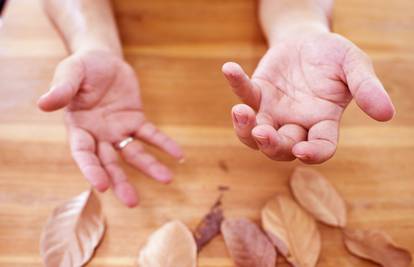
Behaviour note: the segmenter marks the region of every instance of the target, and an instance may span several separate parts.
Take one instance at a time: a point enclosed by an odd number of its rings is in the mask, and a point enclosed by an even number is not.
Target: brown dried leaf
[[[199,251],[213,238],[220,233],[220,226],[223,220],[223,213],[221,205],[221,195],[219,198],[211,208],[208,214],[204,216],[204,217],[195,230],[194,235],[197,246],[197,250]]]
[[[226,245],[233,260],[238,267],[274,267],[276,262],[276,251],[272,244],[267,237],[256,224],[247,219],[227,219],[221,224],[221,229]]]
[[[345,227],[346,223],[346,206],[345,202],[330,182],[320,173],[310,168],[302,167],[297,167],[291,176],[290,183],[291,188],[294,195],[299,204],[310,213],[318,220],[332,226]]]
[[[262,211],[262,221],[263,227],[273,243],[281,254],[286,258],[289,263],[296,267],[313,267],[317,263],[321,248],[321,242],[320,235],[315,220],[308,214],[297,204],[291,199],[285,196],[279,195],[268,201]]]
[[[105,228],[104,218],[99,200],[93,190],[88,190],[73,198],[59,206],[54,210],[45,227],[42,234],[40,248],[41,255],[45,266],[57,267],[58,266],[62,267],[83,266],[92,256],[96,247],[103,236]]]
[[[147,243],[140,253],[138,260],[138,265],[141,267],[196,267],[196,259],[197,251],[195,242],[192,234],[188,228],[180,221],[172,221],[165,224],[150,236]]]
[[[351,253],[362,258],[367,259],[380,264],[385,267],[406,267],[411,266],[412,258],[411,254],[406,250],[396,246],[390,236],[384,232],[376,230],[356,230],[346,229],[344,232],[344,241],[347,248]]]

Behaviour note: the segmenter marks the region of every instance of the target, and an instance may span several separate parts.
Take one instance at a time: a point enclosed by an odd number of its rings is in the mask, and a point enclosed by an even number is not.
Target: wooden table
[[[134,66],[140,78],[146,112],[159,126],[182,144],[186,152],[187,162],[178,166],[170,158],[157,153],[175,172],[175,181],[169,186],[162,185],[125,166],[128,174],[140,192],[142,201],[140,207],[133,209],[124,208],[110,192],[100,196],[107,219],[107,233],[93,260],[88,266],[134,266],[139,249],[151,232],[168,220],[179,219],[193,228],[217,197],[219,184],[231,187],[224,197],[225,214],[229,217],[246,216],[258,221],[260,209],[267,199],[276,193],[288,193],[287,178],[298,162],[284,163],[270,161],[260,154],[242,146],[233,133],[229,114],[231,106],[237,102],[222,76],[219,68],[226,60],[235,60],[242,63],[250,73],[266,48],[257,23],[255,1],[245,0],[212,1],[174,0],[155,0],[147,1],[119,0],[116,4],[117,15],[128,61]],[[89,188],[71,159],[60,113],[46,114],[38,111],[35,104],[39,95],[46,90],[55,66],[66,55],[61,41],[42,13],[37,0],[14,0],[6,8],[4,26],[0,31],[0,266],[41,266],[38,242],[42,227],[53,208],[63,201]],[[391,123],[378,123],[369,119],[352,104],[347,110],[342,122],[339,148],[333,159],[315,168],[324,173],[342,194],[349,205],[349,227],[378,228],[387,231],[400,245],[414,251],[414,0],[337,0],[334,28],[366,50],[373,59],[378,73],[393,98],[398,113]],[[341,240],[341,233],[335,229],[320,225],[323,241],[323,249],[318,267],[375,266],[347,254]],[[202,251],[199,260],[199,267],[233,266],[227,254],[222,238],[218,237]]]

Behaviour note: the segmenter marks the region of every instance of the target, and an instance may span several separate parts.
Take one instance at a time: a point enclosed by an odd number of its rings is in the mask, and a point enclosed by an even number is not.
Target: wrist
[[[124,58],[115,53],[111,50],[104,49],[100,47],[82,47],[82,48],[75,51],[70,55],[73,56],[80,58],[85,59],[93,58],[96,61],[103,62],[107,61],[107,62],[111,61],[113,66],[115,62],[120,63],[126,62]]]
[[[118,57],[123,58],[123,55],[121,45],[116,43],[110,43],[99,40],[87,38],[74,38],[72,42],[69,44],[69,48],[72,53],[86,53],[92,51],[99,51],[107,53]]]
[[[122,48],[118,33],[110,5],[108,0],[89,1],[77,0],[43,0],[44,7],[45,11],[53,23],[60,32],[65,42],[67,49],[72,53],[76,53],[84,51],[105,51],[113,54],[122,57]]]
[[[281,42],[284,42],[288,40],[297,39],[301,39],[313,35],[317,35],[330,32],[329,24],[321,21],[311,21],[303,22],[297,21],[295,22],[280,24],[276,27],[270,32],[269,32],[267,37],[270,48],[274,46]]]

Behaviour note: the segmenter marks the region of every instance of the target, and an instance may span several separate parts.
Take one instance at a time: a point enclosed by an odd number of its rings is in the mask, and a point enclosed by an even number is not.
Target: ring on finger
[[[115,144],[116,149],[120,150],[124,149],[127,145],[134,141],[134,138],[132,137],[128,137]]]

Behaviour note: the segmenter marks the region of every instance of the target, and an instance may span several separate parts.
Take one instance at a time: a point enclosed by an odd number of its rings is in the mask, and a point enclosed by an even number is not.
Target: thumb
[[[395,113],[395,109],[388,94],[387,93],[382,84],[376,75],[369,57],[363,52],[357,48],[349,52],[344,59],[343,68],[346,78],[346,82],[358,106],[368,115],[374,119],[380,121],[386,121],[391,120]]]
[[[45,111],[54,111],[61,108],[67,106],[78,91],[81,85],[84,75],[83,66],[79,59],[75,57],[68,57],[60,63],[56,68],[53,80],[50,88],[48,92],[41,96],[37,103],[39,108]]]
[[[233,90],[236,95],[246,104],[257,110],[259,105],[260,97],[260,91],[256,88],[242,68],[239,64],[232,62],[228,62],[223,65],[222,70],[223,73]]]

